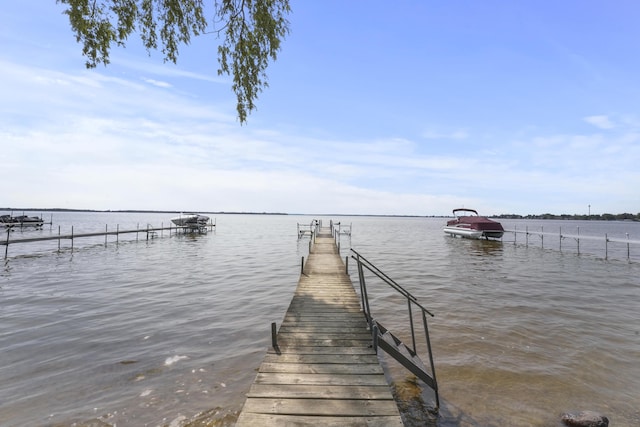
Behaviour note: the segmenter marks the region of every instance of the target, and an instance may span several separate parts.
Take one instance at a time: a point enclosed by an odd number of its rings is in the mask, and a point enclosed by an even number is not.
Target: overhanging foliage
[[[82,44],[87,68],[94,68],[99,64],[109,65],[109,53],[113,45],[124,47],[130,35],[137,32],[147,51],[161,49],[165,61],[177,62],[180,46],[189,44],[192,38],[207,33],[216,33],[223,38],[218,48],[219,75],[226,74],[233,76],[232,88],[237,96],[237,111],[240,122],[245,124],[248,114],[256,108],[255,103],[259,93],[268,86],[266,71],[270,60],[276,60],[282,42],[289,31],[289,23],[286,18],[290,11],[289,0],[216,0],[213,4],[215,10],[210,21],[206,19],[204,0],[56,0],[67,6],[66,13],[78,42]]]

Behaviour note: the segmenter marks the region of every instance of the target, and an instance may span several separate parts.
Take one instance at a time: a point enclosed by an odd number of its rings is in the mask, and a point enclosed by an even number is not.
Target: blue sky
[[[61,6],[50,0],[5,3],[0,21],[0,207],[277,212],[319,214],[447,215],[456,207],[472,207],[485,214],[573,213],[605,213],[640,212],[640,22],[640,3],[633,1],[438,1],[292,0],[291,29],[277,60],[267,69],[270,87],[263,92],[244,127],[237,121],[230,77],[217,75],[216,36],[204,35],[181,49],[177,65],[163,62],[161,52],[152,51],[150,57],[133,37],[125,49],[113,48],[110,65],[89,71]]]

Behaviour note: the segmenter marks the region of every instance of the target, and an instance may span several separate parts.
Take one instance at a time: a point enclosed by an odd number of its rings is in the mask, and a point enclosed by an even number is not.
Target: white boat
[[[477,211],[471,209],[461,208],[459,209],[454,209],[453,213],[456,218],[448,221],[446,225],[443,229],[444,233],[454,236],[476,239],[487,239],[491,238],[498,239],[503,236],[504,230],[500,223],[478,215]],[[464,215],[460,213],[467,213],[475,215]]]
[[[177,226],[184,227],[188,227],[199,228],[204,227],[208,224],[209,220],[208,216],[192,213],[187,214],[182,214],[179,216],[170,219]]]

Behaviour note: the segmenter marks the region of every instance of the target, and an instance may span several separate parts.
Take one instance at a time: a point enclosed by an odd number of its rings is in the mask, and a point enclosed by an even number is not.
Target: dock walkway
[[[315,239],[293,298],[277,335],[277,347],[269,349],[254,381],[237,422],[236,427],[271,426],[315,426],[343,427],[350,426],[385,427],[404,426],[401,417],[372,345],[372,338],[355,292],[330,230],[322,227]]]

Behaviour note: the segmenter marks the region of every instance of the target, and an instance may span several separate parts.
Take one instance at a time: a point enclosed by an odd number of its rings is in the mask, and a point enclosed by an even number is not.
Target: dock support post
[[[348,276],[349,275],[348,268],[349,264],[348,263],[349,257],[347,256],[345,256],[345,272]]]
[[[116,229],[116,245],[120,244],[119,243],[119,224],[117,224]]]
[[[561,253],[562,250],[562,237],[563,239],[561,228],[560,226],[559,231],[559,249]]]
[[[107,242],[108,230],[108,226],[109,225],[105,224],[105,247],[107,246]]]
[[[278,347],[277,339],[276,326],[276,322],[272,322],[271,325],[271,329],[272,347],[275,349],[279,348]]]
[[[378,340],[379,332],[378,327],[376,323],[374,323],[371,330],[372,334],[372,343],[373,349],[377,354],[378,346]]]
[[[627,258],[630,262],[630,250],[629,237],[629,233],[626,233],[627,241]]]
[[[74,228],[72,225],[71,230],[71,251],[73,254],[73,238],[74,232]]]
[[[303,255],[301,262],[301,274],[304,274],[304,257]]]
[[[7,227],[7,236],[5,250],[5,254],[4,258],[7,259],[8,255],[9,240],[10,232],[11,231],[10,227]]]
[[[58,254],[60,251],[60,240],[61,232],[61,228],[62,227],[58,226]]]
[[[605,234],[605,260],[609,259],[608,258],[608,243],[609,239],[608,238],[608,234]]]

